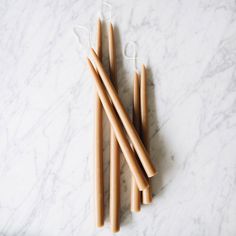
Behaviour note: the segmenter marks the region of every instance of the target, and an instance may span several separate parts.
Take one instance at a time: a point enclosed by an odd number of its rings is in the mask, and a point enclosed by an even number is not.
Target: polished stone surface
[[[236,236],[236,230],[236,73],[236,2],[232,0],[164,0],[142,1],[127,0],[115,1],[95,1],[89,0],[71,1],[29,0],[13,1],[1,0],[0,5],[0,235],[50,236],[81,235],[111,235],[108,215],[109,139],[108,135],[109,127],[107,120],[104,121],[105,136],[106,218],[105,228],[96,229],[94,225],[93,176],[94,84],[87,67],[85,58],[89,53],[89,47],[95,44],[97,18],[101,17],[104,27],[111,20],[115,26],[118,58],[118,80],[119,94],[130,116],[132,109],[132,83],[134,69],[140,70],[142,62],[148,66],[149,116],[150,132],[150,153],[159,173],[152,181],[154,198],[152,205],[143,207],[139,214],[131,214],[129,210],[130,188],[130,173],[122,156],[122,176],[121,230],[119,235],[157,236]],[[107,39],[104,32],[104,63],[107,69]]]

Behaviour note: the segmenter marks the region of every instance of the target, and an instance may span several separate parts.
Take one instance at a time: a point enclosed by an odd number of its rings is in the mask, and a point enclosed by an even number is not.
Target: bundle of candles
[[[88,65],[96,86],[95,119],[95,197],[96,225],[101,228],[104,224],[104,192],[103,159],[103,147],[102,108],[105,112],[111,125],[110,138],[110,221],[112,232],[118,232],[120,228],[119,212],[120,204],[120,150],[122,151],[132,175],[131,184],[131,211],[136,212],[140,211],[141,202],[148,205],[152,200],[152,195],[149,178],[156,174],[156,170],[150,159],[148,152],[148,130],[147,97],[147,88],[146,69],[143,64],[140,77],[136,71],[134,77],[133,110],[133,123],[130,119],[117,93],[117,83],[116,79],[117,75],[116,68],[116,52],[114,32],[112,24],[109,27],[108,38],[109,46],[108,48],[110,77],[106,71],[102,63],[102,32],[101,21],[98,19],[97,32],[97,41],[96,52],[91,48],[91,53],[94,65],[87,59]]]

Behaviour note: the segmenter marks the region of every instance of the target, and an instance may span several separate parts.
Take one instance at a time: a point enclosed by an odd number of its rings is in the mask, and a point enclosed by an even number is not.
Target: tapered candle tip
[[[135,71],[134,74],[134,79],[136,82],[139,78],[139,75],[137,71]]]
[[[86,59],[88,63],[91,63],[90,59],[87,57]]]
[[[93,69],[93,65],[90,59],[88,58],[86,58],[87,60],[88,65],[90,69]]]
[[[90,50],[92,54],[92,55],[96,55],[96,54],[93,48],[90,49]]]
[[[100,30],[101,31],[102,24],[100,18],[98,18],[97,22],[97,26],[98,32]]]

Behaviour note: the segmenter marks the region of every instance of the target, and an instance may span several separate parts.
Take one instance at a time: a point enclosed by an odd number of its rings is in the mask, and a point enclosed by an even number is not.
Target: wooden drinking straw
[[[113,107],[107,94],[104,86],[97,72],[94,68],[90,60],[88,59],[87,58],[88,65],[95,82],[98,94],[109,121],[111,124],[120,147],[123,153],[131,172],[134,176],[137,184],[140,190],[142,190],[148,187],[148,184],[145,176],[142,170],[139,165],[137,160],[134,155],[134,153],[131,148],[127,138],[125,135],[124,131],[123,131],[121,123]]]
[[[102,227],[104,224],[104,186],[103,165],[103,137],[102,116],[102,105],[100,100],[99,97],[96,91],[95,98],[95,199],[96,219],[96,223],[97,227]],[[97,23],[97,40],[96,51],[101,61],[102,59],[102,30],[100,18]]]
[[[99,74],[114,106],[118,114],[127,133],[130,138],[133,145],[136,151],[144,169],[148,177],[152,177],[156,174],[156,170],[150,159],[148,154],[143,144],[132,123],[129,118],[127,113],[119,98],[117,93],[104,68],[99,58],[93,49],[91,49],[92,56],[93,58]]]
[[[140,134],[140,94],[139,81],[139,77],[137,73],[135,72],[134,78],[133,93],[133,122],[136,129],[139,134]],[[140,211],[141,200],[140,199],[141,195],[137,185],[132,175],[131,180],[131,201],[130,208],[132,212],[136,212]],[[136,153],[135,151],[135,155],[137,155]]]
[[[147,91],[147,80],[146,69],[144,65],[142,65],[141,73],[140,92],[141,113],[141,132],[142,140],[147,150],[149,149],[148,136],[148,110]],[[142,203],[145,204],[150,204],[152,201],[152,192],[151,188],[150,179],[148,178],[149,183],[149,187],[143,190],[142,193]]]
[[[120,229],[120,221],[119,217],[120,203],[120,162],[119,149],[119,145],[116,139],[115,134],[112,128],[110,130],[110,215],[111,229],[114,233],[119,231]],[[109,25],[108,39],[109,47],[108,46],[109,56],[109,66],[111,79],[113,84],[116,89],[117,87],[117,82],[116,59],[116,52],[115,43],[114,32],[112,24]]]

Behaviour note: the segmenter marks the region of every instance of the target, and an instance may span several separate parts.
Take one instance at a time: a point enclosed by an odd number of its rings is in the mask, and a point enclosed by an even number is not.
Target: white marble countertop
[[[131,214],[129,210],[130,175],[126,164],[122,157],[122,175],[121,232],[117,235],[200,236],[236,236],[236,41],[236,2],[232,0],[170,0],[136,1],[132,0],[110,1],[94,1],[90,0],[70,1],[30,0],[14,1],[1,0],[0,5],[0,236],[19,236],[111,235],[108,214],[108,148],[108,135],[105,135],[106,219],[105,227],[97,230],[94,225],[93,180],[94,85],[84,58],[95,41],[97,19],[100,15],[104,25],[111,20],[116,28],[116,38],[118,46],[118,80],[119,94],[127,109],[131,114],[132,80],[134,68],[140,69],[140,64],[145,63],[149,69],[148,78],[150,134],[151,156],[159,173],[152,181],[154,200],[152,205],[143,207],[141,213]],[[105,134],[108,134],[109,126],[105,120]],[[107,54],[104,48],[104,62],[107,66]],[[135,51],[137,59],[135,64],[132,58]],[[107,42],[104,35],[105,48]]]

